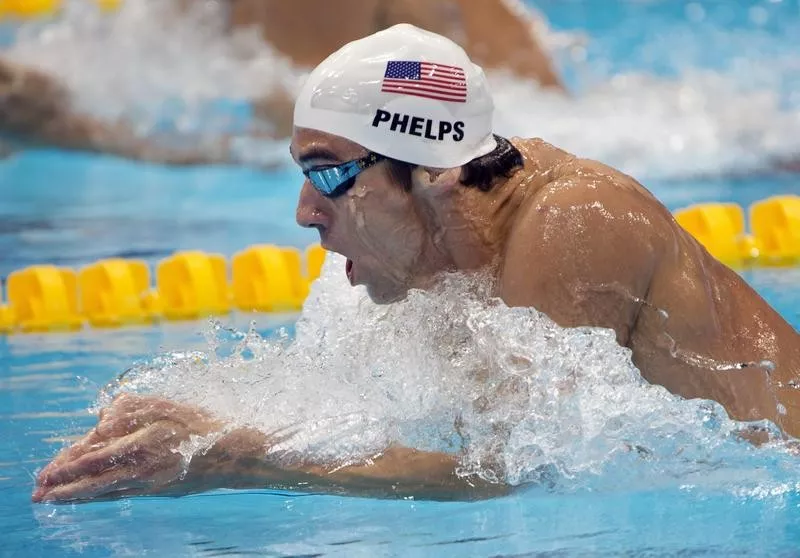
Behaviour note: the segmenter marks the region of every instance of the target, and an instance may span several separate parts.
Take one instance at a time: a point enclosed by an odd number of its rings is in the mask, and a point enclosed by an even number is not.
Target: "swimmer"
[[[529,14],[509,0],[488,0],[481,2],[462,0],[346,0],[335,2],[323,0],[228,0],[228,23],[231,31],[255,26],[263,39],[299,68],[313,68],[332,51],[344,44],[399,22],[406,21],[437,31],[459,41],[489,67],[506,70],[521,78],[533,80],[545,87],[562,90],[560,79],[537,37]],[[122,123],[113,123],[76,111],[64,86],[54,77],[0,58],[0,132],[16,140],[19,146],[41,145],[73,150],[104,153],[132,159],[174,165],[219,164],[245,164],[231,145],[237,139],[223,135],[200,142],[198,138],[164,138],[136,133],[133,127]],[[278,88],[253,101],[254,115],[265,124],[261,139],[287,139],[292,133],[291,117],[294,100],[291,92]],[[181,148],[169,143],[169,139],[180,140]],[[492,29],[501,27],[504,33],[495,33]],[[487,21],[494,21],[494,26],[483,25]],[[184,1],[183,9],[193,5]]]
[[[234,162],[226,139],[205,143],[196,139],[176,138],[189,147],[170,145],[168,139],[155,136],[146,139],[136,133],[133,127],[123,122],[113,123],[75,112],[69,91],[50,76],[38,70],[20,65],[0,58],[0,133],[12,144],[23,146],[37,145],[71,150],[110,154],[131,159],[174,165],[194,165],[204,163],[219,163]]]
[[[289,2],[282,0],[229,0],[229,23],[233,29],[255,27],[266,41],[299,68],[313,68],[332,52],[346,43],[399,23],[408,23],[449,38],[464,48],[479,65],[491,70],[507,71],[517,78],[530,81],[545,89],[565,93],[564,85],[534,27],[533,13],[520,2],[513,0],[351,0],[340,0],[334,3],[323,0],[300,0]],[[294,99],[287,91],[275,90],[254,102],[255,115],[273,126],[276,136],[290,136],[292,132],[291,116]]]
[[[444,272],[480,270],[492,278],[496,294],[510,307],[534,307],[565,327],[592,326],[613,329],[619,344],[629,348],[643,378],[685,398],[712,399],[722,404],[732,418],[745,421],[770,419],[789,436],[800,437],[800,392],[793,387],[800,378],[800,335],[733,271],[716,260],[677,223],[668,210],[635,179],[601,163],[576,157],[540,139],[504,138],[492,133],[493,101],[483,72],[453,41],[408,25],[398,25],[343,46],[316,68],[296,100],[291,154],[306,176],[296,208],[299,225],[318,229],[323,247],[346,256],[345,272],[352,285],[363,285],[374,302],[388,305],[404,298],[410,289],[430,289]],[[508,486],[456,474],[460,456],[394,446],[358,465],[338,467],[300,457],[290,465],[269,457],[269,448],[281,442],[281,437],[243,428],[229,428],[205,410],[158,398],[124,394],[101,412],[97,427],[54,459],[38,476],[33,500],[61,502],[151,494],[181,494],[218,488],[277,487],[369,496],[472,499],[506,493]],[[215,434],[219,436],[208,452],[195,455],[186,468],[176,448],[191,437]]]
[[[323,0],[228,0],[229,24],[232,29],[255,27],[266,41],[299,68],[313,68],[332,52],[347,43],[399,23],[408,23],[449,38],[463,47],[476,63],[490,70],[506,70],[519,78],[534,81],[543,87],[563,91],[563,84],[536,32],[534,14],[519,0],[361,0],[340,0],[334,3]]]

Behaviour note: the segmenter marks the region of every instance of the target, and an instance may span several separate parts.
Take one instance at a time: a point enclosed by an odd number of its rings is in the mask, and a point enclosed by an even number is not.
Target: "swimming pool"
[[[634,465],[593,478],[583,487],[533,488],[509,497],[478,503],[383,501],[267,491],[217,492],[176,499],[151,498],[73,506],[30,505],[32,476],[61,446],[63,436],[78,435],[95,422],[88,410],[101,387],[131,365],[171,351],[208,350],[207,324],[192,322],[104,331],[0,337],[0,507],[2,556],[318,556],[541,556],[669,556],[796,556],[800,547],[800,464],[741,449],[712,456],[712,463],[694,462],[685,470],[666,460],[660,476],[658,463],[644,471]],[[152,263],[176,250],[196,248],[228,254],[261,241],[302,247],[316,240],[313,232],[298,229],[293,221],[300,176],[295,169],[267,172],[230,168],[165,169],[102,157],[44,151],[23,153],[0,163],[0,276],[34,263],[49,262],[75,267],[109,256],[141,257]],[[670,75],[665,47],[647,35],[660,24],[683,29],[683,22],[703,7],[712,23],[716,4],[631,3],[600,14],[590,2],[538,3],[556,26],[587,29],[596,41],[588,55],[606,61],[610,73],[633,67]],[[629,168],[645,167],[641,179],[672,211],[695,202],[722,200],[746,205],[775,193],[800,194],[800,179],[778,174],[741,178],[665,176],[666,160],[696,170],[692,154],[643,148]],[[800,327],[800,301],[796,294],[800,268],[747,270],[743,276],[796,327]],[[674,113],[660,113],[672,98],[665,84],[655,84],[603,98],[619,108],[628,96],[661,94],[656,109],[643,115],[647,129],[660,139],[658,126],[681,132],[692,149],[703,150],[711,140],[692,134],[705,123],[697,118],[674,123]],[[763,8],[768,12],[774,49],[800,21],[796,4],[752,2],[729,9],[729,38],[736,36],[736,22],[751,32],[747,22]],[[606,130],[605,145],[594,150],[623,164],[637,132]],[[251,317],[267,337],[281,325],[293,326],[295,316],[237,316],[232,325],[243,330]],[[591,148],[587,139],[570,133],[570,114],[558,114],[544,127],[574,144]],[[790,95],[780,103],[790,116],[800,101]],[[717,67],[737,39],[715,49]],[[599,107],[577,101],[571,107],[579,114]],[[722,149],[702,152],[723,167]],[[764,137],[753,138],[751,129],[749,138],[766,152]],[[769,115],[762,114],[764,130],[776,123]],[[733,111],[737,101],[718,100]],[[791,89],[791,76],[779,84]]]

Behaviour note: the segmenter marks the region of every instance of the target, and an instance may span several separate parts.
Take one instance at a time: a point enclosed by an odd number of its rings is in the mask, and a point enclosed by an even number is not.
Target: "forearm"
[[[458,458],[451,454],[421,451],[402,447],[392,447],[357,465],[337,466],[309,461],[293,461],[289,464],[281,464],[269,458],[269,438],[260,432],[252,429],[238,429],[222,437],[206,452],[193,458],[180,488],[197,491],[219,488],[256,488],[301,489],[305,491],[376,497],[411,497],[425,499],[448,500],[478,499],[506,494],[508,486],[488,483],[477,477],[462,477],[457,474]]]
[[[201,138],[175,137],[185,145],[170,145],[170,140],[159,136],[159,134],[141,135],[137,134],[132,127],[124,123],[105,122],[87,115],[64,113],[61,118],[47,125],[42,131],[41,140],[63,148],[109,154],[131,159],[163,164],[177,165],[219,164],[233,162],[228,137],[221,136],[208,140]]]
[[[378,497],[408,497],[445,500],[486,498],[506,493],[507,487],[457,475],[458,458],[447,454],[392,447],[356,465],[343,466],[312,459],[308,456],[277,451],[281,439],[250,428],[226,429],[225,424],[198,408],[159,398],[122,394],[102,413],[97,426],[79,441],[64,450],[39,473],[32,499],[36,502],[74,502],[144,495],[178,496],[222,488],[268,488]]]

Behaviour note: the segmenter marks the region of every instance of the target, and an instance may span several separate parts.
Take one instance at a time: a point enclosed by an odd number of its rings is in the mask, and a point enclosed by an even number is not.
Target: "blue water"
[[[727,72],[733,71],[743,60],[752,65],[751,71],[763,61],[771,70],[776,60],[793,58],[800,47],[796,40],[800,27],[798,2],[791,0],[762,1],[754,0],[708,1],[653,0],[625,2],[606,2],[602,0],[543,0],[525,3],[539,7],[555,30],[583,30],[590,38],[586,66],[577,72],[567,66],[565,71],[571,90],[615,74],[640,71],[645,68],[650,75],[677,77],[689,70],[701,68]],[[800,73],[795,71],[782,75],[780,91],[788,97],[794,95],[790,103],[796,106],[800,101],[796,95]],[[753,71],[748,75],[742,75],[739,85],[745,88],[759,84],[758,71]]]
[[[507,497],[479,503],[396,502],[265,491],[217,492],[176,499],[152,498],[69,506],[32,505],[29,500],[35,474],[62,445],[62,436],[79,435],[95,423],[87,408],[94,402],[98,389],[132,364],[173,349],[206,348],[202,322],[108,331],[0,337],[0,556],[443,556],[800,556],[800,491],[796,486],[778,494],[739,495],[715,489],[664,487],[557,495],[536,488]],[[44,150],[19,154],[0,163],[0,277],[36,262],[76,266],[110,256],[138,257],[153,263],[176,250],[197,248],[228,255],[251,244],[266,242],[303,247],[317,239],[294,224],[294,206],[301,178],[295,168],[269,172],[227,167],[170,169],[101,157]],[[633,68],[661,75],[678,75],[680,68],[657,37],[660,28],[687,30],[685,2],[561,2],[546,0],[537,4],[557,28],[585,30],[594,37],[588,54],[607,75]],[[726,69],[725,61],[740,43],[720,39],[720,28],[786,39],[784,53],[798,47],[788,39],[800,21],[797,2],[703,2],[716,48],[697,49],[680,63]],[[734,201],[744,206],[774,193],[800,193],[800,177],[776,174],[737,179],[641,180],[672,210],[700,201]],[[743,272],[743,276],[796,327],[800,327],[800,269],[764,269]],[[234,317],[237,327],[255,317],[258,329],[267,334],[280,324],[291,324],[293,316]],[[748,20],[752,7],[768,9],[768,22],[755,30]],[[577,88],[587,75],[569,76]]]

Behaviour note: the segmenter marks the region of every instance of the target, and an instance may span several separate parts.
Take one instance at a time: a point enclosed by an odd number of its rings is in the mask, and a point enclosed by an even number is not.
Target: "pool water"
[[[89,410],[101,388],[130,366],[171,351],[207,350],[209,323],[193,322],[105,331],[0,336],[0,556],[514,556],[800,556],[800,467],[781,472],[782,483],[765,483],[763,489],[740,489],[729,468],[704,470],[705,479],[669,477],[658,483],[604,486],[600,481],[586,490],[566,491],[530,488],[507,497],[476,503],[446,503],[378,500],[271,491],[219,491],[180,498],[152,498],[63,506],[30,504],[34,475],[70,437],[79,435],[96,422]],[[645,129],[588,129],[607,122],[590,119],[586,135],[573,131],[569,113],[553,113],[543,128],[565,144],[634,172],[672,211],[699,202],[723,200],[746,205],[774,194],[800,194],[800,177],[775,172],[728,178],[725,151],[749,144],[760,157],[773,153],[770,132],[796,120],[800,99],[792,92],[799,73],[786,62],[799,48],[790,38],[800,25],[800,8],[794,2],[607,2],[537,2],[555,30],[590,34],[585,61],[567,72],[574,89],[590,91],[602,78],[633,70],[690,85],[685,68],[704,68],[730,78],[737,50],[748,43],[752,60],[770,59],[777,78],[760,75],[758,84],[732,81],[743,88],[766,87],[777,99],[761,117],[761,128],[734,129],[743,135],[733,142],[716,135],[728,130],[742,99],[734,94],[676,124],[670,86],[660,82],[602,96],[603,104],[575,100],[571,106],[578,114],[624,105],[627,98],[655,96],[655,108],[643,115]],[[0,278],[26,266],[43,262],[76,267],[105,257],[139,257],[153,263],[178,249],[198,249],[230,255],[249,245],[264,242],[303,247],[317,239],[294,224],[294,207],[301,179],[293,168],[266,171],[229,167],[169,169],[98,156],[43,150],[20,153],[0,162]],[[742,275],[795,327],[800,329],[800,268],[743,270]],[[252,318],[264,336],[294,323],[294,315],[235,315],[222,321],[243,330]],[[683,137],[685,149],[646,147],[652,134],[656,145],[664,128]],[[665,36],[694,38],[676,52],[655,33],[666,29]],[[695,149],[714,162],[711,173],[696,161]],[[753,467],[787,467],[785,461],[755,460]],[[712,114],[713,137],[694,133],[708,124],[705,114]],[[501,104],[501,118],[510,121],[508,107]]]
[[[0,337],[0,481],[3,533],[0,555],[17,556],[239,555],[430,556],[455,553],[461,556],[618,554],[662,556],[796,555],[800,533],[800,488],[738,496],[726,491],[668,485],[644,490],[575,494],[554,494],[530,490],[505,498],[479,503],[396,502],[260,491],[208,493],[177,499],[141,499],[74,506],[30,505],[34,474],[62,444],[62,436],[79,435],[95,423],[89,411],[101,387],[131,365],[170,351],[207,348],[204,323],[170,323],[157,327]],[[25,181],[31,187],[9,192],[18,226],[3,231],[4,255],[3,272],[51,258],[66,266],[122,253],[156,259],[176,249],[202,246],[228,253],[261,238],[282,238],[299,246],[310,240],[302,231],[292,231],[291,205],[298,186],[294,176],[264,175],[233,169],[177,171],[59,153],[30,153],[6,166],[5,177]],[[798,193],[791,179],[770,179],[656,186],[652,189],[673,208],[683,206],[689,189],[697,199],[731,199],[744,204],[777,191]],[[749,270],[744,276],[796,327],[800,327],[800,307],[795,288],[800,280],[800,269]],[[34,204],[41,184],[32,170],[42,160],[60,179],[58,188],[48,189],[63,200],[49,207]],[[231,323],[243,329],[251,318],[265,335],[294,316],[236,316]],[[140,199],[143,183],[164,193],[136,206],[129,200]],[[186,206],[173,221],[166,219],[171,203]],[[219,205],[230,203],[241,211],[221,212]],[[114,189],[102,187],[107,176],[115,176]],[[86,179],[86,167],[94,168],[96,182]],[[235,192],[220,185],[235,182]]]

